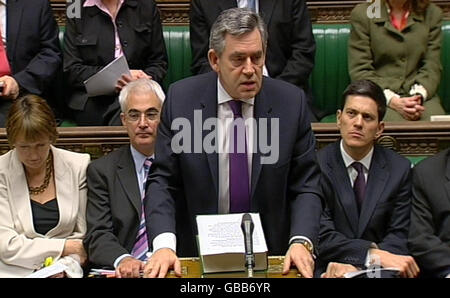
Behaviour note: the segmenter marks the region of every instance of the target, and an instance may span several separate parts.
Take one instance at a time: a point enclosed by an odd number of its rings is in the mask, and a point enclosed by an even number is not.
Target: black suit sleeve
[[[386,233],[381,242],[377,243],[378,247],[383,250],[389,251],[390,253],[402,255],[408,255],[407,241],[410,222],[411,200],[412,193],[411,192],[412,181],[411,176],[410,165],[408,162],[408,168],[405,169],[401,182],[398,189],[389,225],[387,226]]]
[[[163,106],[160,124],[159,123],[157,138],[155,146],[155,156],[157,156],[152,165],[152,170],[149,176],[147,186],[145,204],[144,203],[147,230],[149,237],[149,243],[153,243],[154,238],[162,233],[168,232],[176,234],[175,202],[176,194],[181,190],[181,178],[178,157],[172,150],[171,142],[173,137],[171,127],[172,119],[171,115],[172,93],[173,88],[169,88],[168,94]]]
[[[149,75],[153,77],[151,78],[161,84],[167,72],[168,64],[168,59],[164,40],[162,26],[159,11],[154,1],[151,1],[152,14],[150,22],[152,23],[151,40],[149,41],[151,44],[151,51],[147,54],[147,58],[144,62],[144,65],[142,66],[142,70]]]
[[[412,253],[417,260],[420,267],[433,275],[440,277],[444,277],[450,273],[450,246],[441,240],[437,235],[441,232],[440,230],[443,226],[440,218],[436,218],[431,206],[437,206],[441,207],[442,205],[434,203],[434,201],[448,199],[443,188],[443,179],[440,179],[436,176],[445,175],[434,167],[425,168],[424,164],[419,170],[419,166],[413,170],[413,198],[411,218],[411,223],[409,235],[409,247]],[[444,219],[449,216],[444,214],[444,208],[440,208],[439,214]],[[435,176],[435,182],[432,181]]]
[[[63,49],[64,55],[64,71],[65,77],[69,86],[73,88],[79,88],[84,89],[84,81],[101,70],[103,66],[96,65],[94,66],[85,64],[82,56],[78,49],[76,37],[82,33],[78,31],[77,23],[80,21],[75,18],[67,18],[66,22],[64,38],[64,45]]]
[[[39,94],[39,95],[43,93],[51,83],[61,64],[62,59],[60,46],[58,37],[59,31],[58,27],[53,15],[50,5],[48,1],[41,1],[41,12],[38,20],[36,20],[35,26],[39,26],[40,38],[40,44],[37,45],[33,44],[28,45],[34,47],[39,47],[39,52],[31,59],[26,67],[13,75],[19,86],[30,93]]]
[[[295,89],[300,92],[299,97],[301,102],[301,106],[298,121],[297,132],[290,163],[291,169],[288,184],[288,193],[294,194],[291,202],[291,233],[290,237],[299,236],[304,236],[311,240],[316,248],[318,240],[320,216],[322,211],[322,207],[320,187],[320,169],[316,159],[315,146],[315,139],[311,127],[307,112],[306,102],[304,92],[297,88]]]
[[[293,29],[290,44],[285,44],[292,50],[291,55],[281,73],[276,78],[292,83],[298,86],[303,86],[307,85],[308,80],[314,66],[316,45],[312,31],[312,27],[307,6],[305,0],[298,0],[293,2],[292,13],[293,21],[290,25]]]
[[[208,72],[212,70],[209,64],[207,57],[207,53],[209,49],[209,45],[210,27],[205,16],[206,14],[201,5],[201,1],[196,0],[192,0],[190,8],[190,39],[192,56],[191,69],[192,74],[200,74]]]
[[[104,174],[102,168],[97,168],[98,164],[91,163],[88,167],[87,172],[88,196],[86,220],[87,220],[87,232],[84,241],[84,246],[89,257],[89,261],[97,265],[102,266],[113,267],[114,262],[119,256],[129,253],[120,243],[114,232],[113,223],[113,218],[111,212],[109,197],[111,195],[108,190],[107,178]]]

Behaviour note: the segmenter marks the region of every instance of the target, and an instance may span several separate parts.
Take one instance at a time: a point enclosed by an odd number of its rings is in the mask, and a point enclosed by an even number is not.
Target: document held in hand
[[[89,97],[104,95],[110,95],[115,93],[116,89],[116,85],[118,80],[122,75],[126,74],[130,75],[129,67],[125,56],[122,55],[111,62],[94,75],[87,79],[84,83]]]
[[[196,218],[198,230],[198,239],[199,253],[202,263],[204,273],[246,271],[245,262],[245,251],[244,236],[241,227],[243,212],[236,214],[210,215],[198,215]],[[267,247],[261,223],[260,217],[258,213],[250,213],[254,224],[253,239],[253,250],[255,257],[255,270],[266,270],[268,265],[267,258]]]

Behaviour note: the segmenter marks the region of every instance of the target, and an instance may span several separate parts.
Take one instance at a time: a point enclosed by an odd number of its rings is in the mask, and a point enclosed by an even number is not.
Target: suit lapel
[[[131,154],[131,150],[129,146],[126,146],[123,151],[117,165],[117,175],[120,182],[123,190],[126,194],[128,199],[135,209],[138,217],[140,216],[141,212],[141,197],[138,180],[136,176],[134,161]]]
[[[268,132],[267,140],[271,140],[271,114],[273,109],[272,104],[269,100],[265,94],[264,88],[261,88],[260,93],[255,97],[254,106],[253,116],[256,121],[256,127],[253,128],[253,133],[254,135],[253,140],[257,140],[253,147],[254,152],[252,158],[251,186],[251,203],[256,201],[252,199],[256,188],[259,177],[262,167],[261,160],[262,156],[258,146],[259,140],[259,136],[255,135],[259,132],[261,124],[261,118],[267,118],[267,134]],[[264,87],[264,81],[262,85]]]
[[[203,122],[209,118],[217,118],[217,75],[212,75],[208,77],[209,82],[205,86],[205,91],[202,97],[199,102],[199,106],[194,109],[200,109],[202,112],[202,118]],[[216,149],[214,153],[207,154],[202,150],[204,155],[206,154],[211,175],[215,189],[216,197],[218,196],[218,154],[217,148],[218,144],[217,133],[217,125],[215,130],[216,134],[215,141]],[[202,141],[211,132],[208,130],[202,129]],[[203,126],[203,123],[198,124]]]
[[[328,163],[328,177],[331,177],[333,184],[337,193],[338,198],[341,204],[350,226],[352,230],[355,235],[357,234],[357,230],[359,217],[354,192],[350,182],[350,180],[347,169],[344,164],[340,150],[340,142],[336,142],[333,148],[333,153],[328,158],[327,165]]]
[[[446,163],[446,174],[447,182],[445,183],[445,187],[447,194],[447,199],[450,200],[450,150],[447,154]]]
[[[270,18],[271,20],[272,13],[274,10],[274,6],[277,1],[267,0],[259,0],[259,13],[262,17],[266,25],[269,26]]]
[[[16,50],[16,45],[18,38],[17,38],[22,16],[23,8],[23,1],[15,0],[8,0],[7,5],[7,53],[10,61],[14,61],[14,58]],[[13,64],[11,67],[14,68]],[[14,71],[14,69],[11,70]]]
[[[375,146],[373,155],[369,171],[367,184],[366,185],[366,190],[365,197],[362,204],[359,224],[358,227],[358,237],[361,237],[374,211],[381,194],[385,187],[385,185],[389,176],[389,172],[386,168],[386,161],[382,152]]]
[[[72,213],[75,209],[74,203],[75,205],[78,201],[78,198],[74,198],[73,195],[78,192],[73,187],[78,187],[78,183],[74,183],[74,177],[72,177],[72,172],[69,167],[64,160],[60,155],[59,149],[52,146],[51,149],[53,154],[54,172],[55,183],[56,191],[56,196],[58,204],[59,216],[59,221],[57,225],[45,234],[49,237],[53,237],[55,235],[61,234],[62,227],[70,226],[69,222],[73,217]]]
[[[230,8],[236,8],[237,6],[237,0],[221,0],[223,1],[219,1],[219,5],[220,11],[222,11],[226,10]],[[214,0],[216,1],[218,0]]]
[[[31,205],[28,190],[27,180],[25,174],[24,168],[22,164],[19,160],[15,149],[12,153],[10,164],[10,174],[11,196],[13,199],[12,201],[18,216],[17,220],[21,222],[25,234],[37,236],[37,233],[35,232],[32,217]]]

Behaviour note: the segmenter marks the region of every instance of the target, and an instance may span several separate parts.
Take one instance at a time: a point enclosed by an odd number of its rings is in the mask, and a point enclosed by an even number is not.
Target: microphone
[[[251,216],[249,213],[245,213],[242,218],[241,227],[244,236],[245,250],[245,256],[246,262],[245,266],[247,267],[248,273],[248,277],[253,277],[253,269],[255,265],[255,258],[253,252],[253,238],[252,236],[254,228],[254,224],[252,220]]]

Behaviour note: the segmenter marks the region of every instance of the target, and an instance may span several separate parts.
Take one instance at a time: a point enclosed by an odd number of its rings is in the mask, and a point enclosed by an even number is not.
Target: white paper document
[[[397,268],[389,267],[387,268],[378,267],[374,268],[370,268],[368,269],[351,272],[346,273],[344,274],[344,278],[353,278],[358,277],[363,275],[367,275],[368,278],[380,278],[381,276],[381,272],[384,271],[390,271],[394,273],[398,273],[399,275],[399,271]]]
[[[199,254],[202,258],[203,270],[205,273],[214,272],[240,271],[245,269],[245,246],[243,233],[241,229],[241,225],[243,214],[210,215],[200,215],[196,217],[198,230]],[[253,212],[251,215],[254,225],[253,238],[253,251],[255,255],[255,270],[262,270],[267,269],[267,247],[263,231],[259,214]]]
[[[114,93],[116,89],[116,85],[118,80],[122,75],[126,74],[130,75],[128,64],[125,56],[123,55],[114,60],[84,82],[87,92],[88,96],[91,97],[103,95],[109,95]]]
[[[28,278],[46,278],[65,271],[66,269],[67,271],[67,266],[59,262],[55,262],[55,263],[49,266],[36,271],[25,277]]]

